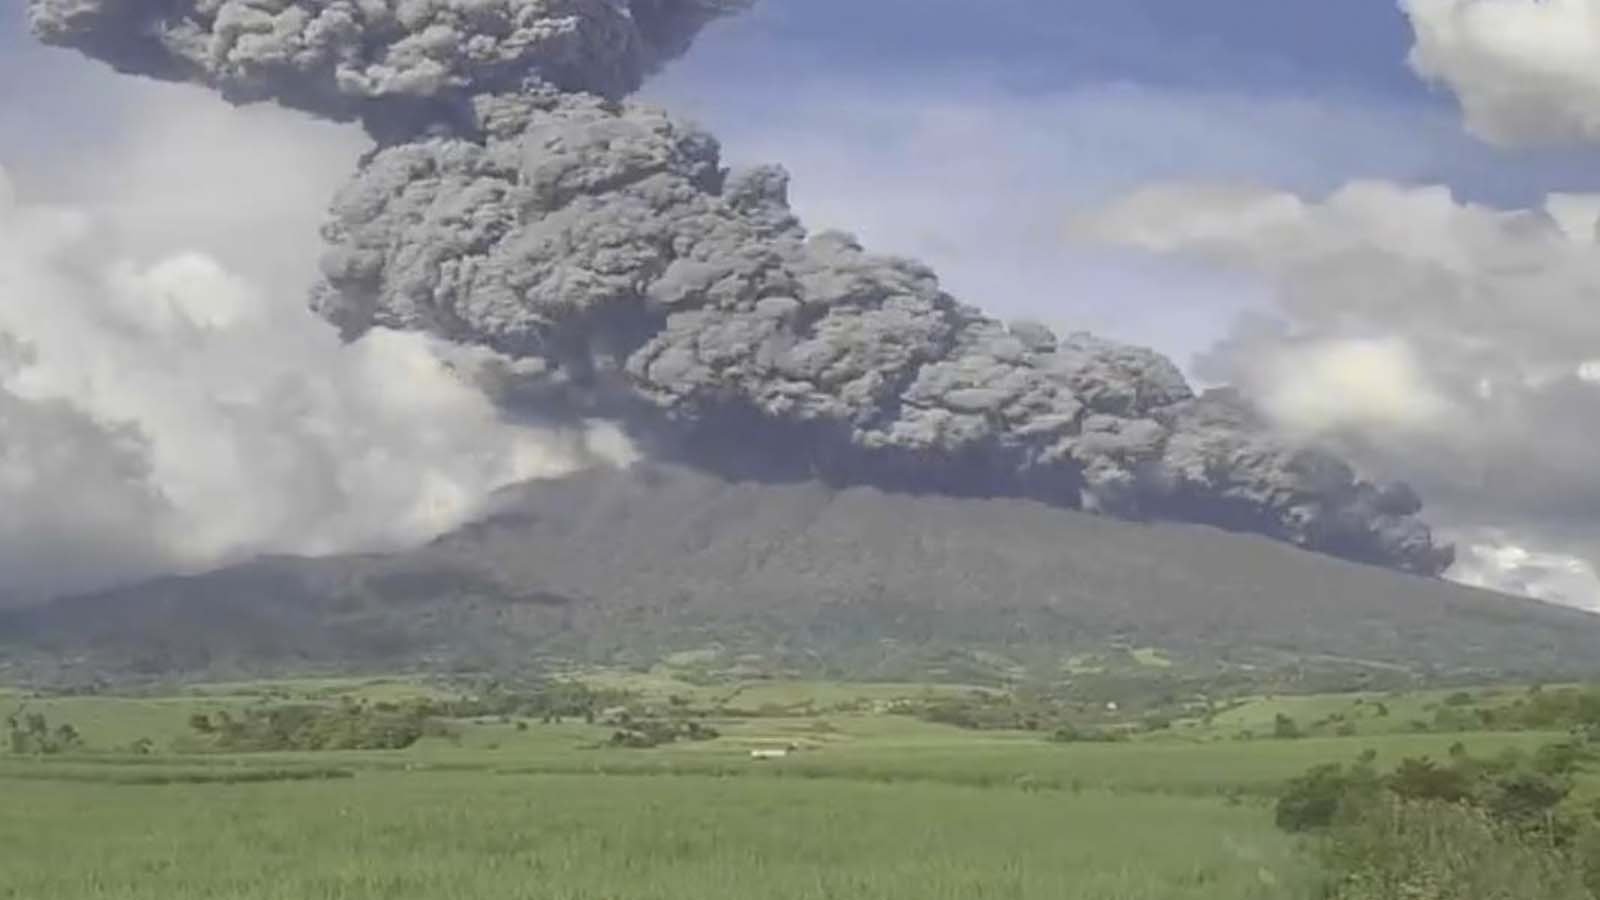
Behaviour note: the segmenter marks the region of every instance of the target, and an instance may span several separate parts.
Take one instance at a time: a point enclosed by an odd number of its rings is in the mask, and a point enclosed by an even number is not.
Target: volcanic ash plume
[[[560,89],[617,98],[636,90],[649,73],[686,50],[699,29],[719,15],[748,5],[746,0],[176,0],[32,0],[28,17],[35,33],[46,42],[74,47],[128,73],[210,86],[234,103],[272,100],[333,120],[362,120],[374,134],[401,135],[458,120],[475,94],[516,91],[531,77]]]
[[[617,99],[730,3],[659,0],[437,0],[413,3],[223,2],[144,12],[108,0],[35,0],[32,20],[45,39],[75,46],[131,71],[210,83],[237,101],[270,99],[335,118],[361,118],[381,144],[335,201],[316,308],[353,338],[375,327],[421,331],[489,347],[514,360],[507,393],[547,404],[596,403],[702,461],[791,464],[836,480],[958,492],[1014,494],[1119,514],[1173,517],[1251,530],[1348,557],[1435,575],[1448,565],[1451,551],[1435,546],[1410,489],[1369,485],[1333,456],[1277,443],[1242,401],[1227,392],[1196,398],[1174,365],[1155,353],[1077,335],[1062,340],[1037,323],[1000,324],[946,295],[929,269],[911,261],[870,255],[844,234],[808,235],[788,208],[786,173],[774,167],[727,171],[715,139],[660,112]]]

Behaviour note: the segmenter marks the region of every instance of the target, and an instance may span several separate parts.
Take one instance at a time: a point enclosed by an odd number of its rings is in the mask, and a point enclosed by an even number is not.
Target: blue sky
[[[1412,34],[1394,0],[1115,0],[870,0],[762,0],[754,12],[711,28],[691,53],[648,87],[647,98],[691,115],[723,137],[730,162],[782,161],[795,173],[795,203],[812,224],[855,231],[874,248],[923,257],[943,273],[952,291],[1003,316],[1035,316],[1067,331],[1082,328],[1156,346],[1187,362],[1257,300],[1255,287],[1219,275],[1069,246],[1061,236],[1073,213],[1153,179],[1245,181],[1319,196],[1356,177],[1446,183],[1464,198],[1504,206],[1533,206],[1546,191],[1600,189],[1588,153],[1504,154],[1464,134],[1452,96],[1422,83],[1405,65]],[[23,192],[84,202],[70,169],[114,165],[95,153],[136,139],[150,105],[217,103],[198,91],[134,84],[68,54],[32,48],[20,24],[18,4],[7,4],[0,21],[0,155]]]
[[[1391,135],[1393,146],[1379,139],[1357,144],[1329,132],[1302,134],[1298,147],[1314,157],[1306,167],[1287,166],[1284,174],[1308,189],[1334,186],[1352,177],[1392,177],[1453,182],[1463,197],[1501,205],[1526,205],[1553,187],[1584,190],[1599,183],[1587,154],[1539,153],[1510,158],[1461,134],[1454,98],[1422,82],[1405,63],[1413,35],[1395,0],[1119,0],[1110,3],[1075,0],[878,0],[762,0],[754,13],[716,26],[650,92],[739,131],[739,118],[769,116],[775,100],[787,92],[832,88],[862,95],[951,92],[981,84],[1009,100],[1046,102],[1055,95],[1114,84],[1171,96],[1200,95],[1283,101],[1300,99],[1330,110],[1362,110],[1414,120]],[[1194,159],[1197,171],[1215,161]],[[1412,148],[1425,142],[1425,156]]]
[[[1463,199],[1506,207],[1536,206],[1548,191],[1594,191],[1600,183],[1589,152],[1504,153],[1465,134],[1453,96],[1421,81],[1406,64],[1412,33],[1395,0],[1120,0],[1112,3],[1050,0],[810,0],[766,0],[753,14],[720,24],[646,92],[651,99],[693,115],[721,136],[733,162],[781,160],[796,174],[794,200],[812,223],[857,231],[874,247],[929,259],[956,293],[999,314],[1036,316],[1064,329],[1084,328],[1158,347],[1186,363],[1258,299],[1256,287],[1220,275],[1067,246],[1060,233],[1073,213],[1152,180],[1240,181],[1321,196],[1356,178],[1447,184]]]
[[[1109,78],[1173,84],[1253,88],[1272,81],[1317,89],[1339,84],[1387,92],[1423,93],[1401,63],[1409,42],[1406,24],[1396,5],[1378,0],[1331,3],[1321,0],[1227,0],[1205,4],[1188,0],[1120,0],[1116,3],[1049,0],[990,0],[982,5],[958,0],[819,0],[809,3],[769,0],[755,12],[700,44],[690,65],[720,66],[735,61],[742,70],[774,63],[778,69],[811,60],[869,75],[896,66],[933,67],[958,65],[1005,70],[1017,87],[1039,89]],[[752,36],[762,45],[752,49]]]

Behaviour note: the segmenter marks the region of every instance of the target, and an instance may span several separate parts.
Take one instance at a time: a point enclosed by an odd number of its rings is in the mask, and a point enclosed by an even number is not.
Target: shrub
[[[321,751],[326,750],[396,750],[410,747],[423,737],[448,735],[449,730],[429,717],[421,704],[398,713],[381,711],[372,707],[351,703],[333,707],[310,705],[279,706],[249,709],[237,716],[224,711],[211,716],[197,715],[191,718],[190,725],[201,741],[201,748],[227,752]]]
[[[1276,812],[1278,826],[1290,832],[1318,832],[1334,881],[1327,896],[1335,900],[1595,900],[1590,890],[1600,886],[1600,805],[1590,817],[1574,817],[1565,805],[1574,787],[1573,774],[1584,757],[1583,748],[1569,743],[1549,746],[1531,756],[1510,750],[1493,759],[1475,759],[1457,744],[1447,766],[1425,758],[1403,760],[1392,773],[1380,777],[1372,767],[1370,752],[1355,767],[1320,766],[1291,781],[1280,796]]]
[[[1301,738],[1303,734],[1300,728],[1293,718],[1280,712],[1275,718],[1273,736],[1277,739],[1296,739]]]
[[[1083,729],[1068,723],[1059,728],[1051,734],[1051,741],[1059,743],[1114,743],[1127,740],[1127,736],[1123,733],[1101,729]]]
[[[716,729],[693,721],[635,720],[615,732],[609,740],[610,746],[631,749],[648,749],[683,740],[694,741],[716,740],[721,735]]]
[[[63,723],[52,729],[46,716],[39,713],[24,714],[20,711],[6,718],[8,733],[7,744],[12,754],[23,755],[54,755],[82,749],[84,742],[74,726]]]
[[[1488,812],[1470,806],[1429,801],[1415,802],[1392,796],[1371,813],[1340,827],[1322,848],[1334,881],[1330,895],[1335,900],[1593,900],[1583,883],[1583,874],[1565,854],[1499,826]]]
[[[1430,759],[1404,759],[1386,782],[1388,789],[1401,798],[1418,801],[1438,801],[1448,803],[1460,803],[1471,797],[1473,792],[1472,781],[1464,767],[1441,768]]]
[[[1289,832],[1303,832],[1328,828],[1343,816],[1352,815],[1378,795],[1379,781],[1375,772],[1365,764],[1348,767],[1338,764],[1329,764],[1314,768],[1288,784],[1278,799],[1275,816],[1278,827]]]

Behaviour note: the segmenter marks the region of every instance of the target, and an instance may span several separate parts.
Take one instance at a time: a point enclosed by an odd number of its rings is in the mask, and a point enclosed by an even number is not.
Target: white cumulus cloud
[[[474,514],[491,491],[513,482],[565,472],[586,460],[586,438],[507,423],[484,394],[427,337],[380,331],[348,347],[307,309],[300,293],[282,295],[233,273],[209,254],[179,249],[148,262],[122,255],[95,218],[81,210],[22,204],[0,169],[0,593],[26,598],[174,569],[195,569],[265,552],[317,554],[420,542]]]
[[[1422,77],[1445,85],[1459,97],[1468,129],[1487,140],[1504,146],[1600,140],[1600,4],[1592,0],[1401,0],[1416,35],[1410,63]]]
[[[1600,245],[1594,232],[1600,205],[1593,196],[1553,196],[1545,210],[1502,210],[1458,201],[1448,189],[1360,181],[1317,199],[1257,187],[1177,184],[1147,186],[1076,221],[1077,236],[1179,257],[1254,277],[1271,299],[1272,312],[1241,317],[1229,337],[1196,363],[1207,379],[1235,384],[1256,400],[1281,427],[1327,440],[1378,477],[1405,479],[1416,486],[1449,536],[1459,538],[1465,554],[1455,574],[1466,581],[1586,606],[1600,605],[1592,560],[1600,559],[1600,473],[1593,461],[1600,439],[1600,384],[1595,373],[1600,339]],[[1181,302],[1183,286],[1175,282],[1172,296]]]
[[[1258,362],[1253,392],[1269,415],[1289,431],[1312,436],[1329,431],[1379,429],[1418,430],[1430,428],[1451,412],[1449,402],[1434,391],[1416,351],[1403,338],[1375,338],[1324,339],[1286,344],[1268,351]]]
[[[1600,613],[1600,574],[1593,563],[1580,557],[1563,553],[1539,552],[1520,545],[1514,536],[1501,532],[1466,536],[1458,548],[1458,562],[1452,574],[1454,579],[1468,585],[1517,593],[1549,602],[1575,606]]]

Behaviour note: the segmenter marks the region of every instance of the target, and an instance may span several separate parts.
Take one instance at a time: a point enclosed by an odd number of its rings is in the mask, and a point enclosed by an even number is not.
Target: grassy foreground
[[[0,832],[7,859],[1,897],[18,900],[199,900],[317,900],[382,898],[571,900],[729,898],[908,900],[995,898],[1158,900],[1301,897],[1291,845],[1259,810],[1188,798],[1084,792],[1076,796],[929,785],[910,786],[691,777],[662,779],[388,773],[337,782],[220,786],[127,787],[26,782],[8,786]]]
[[[739,690],[747,705],[797,704],[792,713],[712,720],[720,737],[641,750],[606,746],[610,725],[499,717],[458,721],[450,739],[429,738],[401,751],[178,753],[191,716],[284,700],[338,703],[346,696],[393,699],[427,691],[402,682],[216,686],[163,697],[32,698],[26,708],[75,725],[86,739],[81,750],[51,758],[0,754],[0,900],[748,900],[924,900],[986,898],[1070,900],[1308,900],[1319,895],[1319,872],[1295,839],[1274,828],[1270,799],[1285,780],[1318,763],[1350,760],[1366,749],[1388,764],[1408,756],[1443,756],[1459,738],[1483,754],[1546,742],[1544,734],[1388,734],[1364,719],[1365,734],[1282,741],[1238,738],[1282,711],[1287,700],[1263,697],[1221,717],[1114,744],[1059,744],[1036,733],[968,730],[872,711],[873,703],[925,690],[916,686],[754,685]],[[1348,697],[1292,701],[1306,718],[1355,706]],[[754,762],[751,749],[791,745],[801,752],[777,762]],[[133,756],[121,748],[142,737],[161,750]]]

